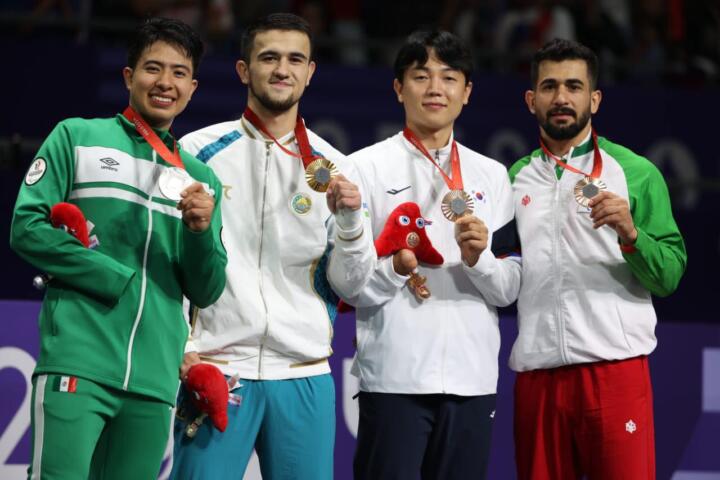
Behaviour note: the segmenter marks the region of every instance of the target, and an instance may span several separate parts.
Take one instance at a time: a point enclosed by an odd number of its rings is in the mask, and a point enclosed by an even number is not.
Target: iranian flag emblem
[[[54,391],[72,393],[76,393],[77,381],[77,377],[71,376],[60,376],[55,379]]]

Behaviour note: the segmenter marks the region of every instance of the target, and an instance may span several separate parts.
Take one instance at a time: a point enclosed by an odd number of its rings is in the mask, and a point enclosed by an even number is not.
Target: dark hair
[[[194,78],[197,74],[204,49],[203,43],[192,28],[179,20],[155,17],[146,20],[136,32],[130,41],[127,54],[128,67],[135,68],[143,52],[158,41],[163,41],[181,49],[192,62]]]
[[[589,48],[577,42],[569,40],[556,38],[543,45],[534,55],[531,62],[531,76],[532,88],[536,89],[539,73],[540,62],[547,61],[559,62],[567,60],[583,60],[586,64],[591,85],[590,86],[591,90],[597,89],[599,63],[597,55]]]
[[[255,37],[258,33],[274,30],[291,31],[296,31],[304,33],[308,38],[310,42],[310,58],[312,58],[313,44],[313,40],[309,24],[305,19],[296,15],[289,13],[273,13],[257,20],[247,26],[241,37],[241,59],[247,63],[249,63]]]
[[[394,65],[395,78],[402,84],[406,70],[416,63],[420,66],[426,65],[429,57],[429,49],[434,49],[435,56],[451,68],[462,72],[465,76],[466,83],[470,81],[470,77],[473,71],[473,61],[469,50],[458,36],[446,31],[432,30],[434,31],[417,31],[408,36],[396,57]]]

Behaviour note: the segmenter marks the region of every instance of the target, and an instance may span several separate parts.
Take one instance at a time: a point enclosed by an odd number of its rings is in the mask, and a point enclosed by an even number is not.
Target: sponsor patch
[[[26,175],[25,180],[26,185],[31,186],[37,183],[44,175],[47,169],[47,162],[42,158],[37,158],[31,165]]]
[[[290,202],[291,209],[298,215],[305,215],[309,213],[311,209],[312,204],[312,200],[307,194],[303,193],[296,193],[291,197]]]

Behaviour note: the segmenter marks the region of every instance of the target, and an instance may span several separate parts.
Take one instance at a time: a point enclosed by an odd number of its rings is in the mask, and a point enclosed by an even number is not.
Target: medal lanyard
[[[282,151],[291,156],[302,159],[304,167],[307,168],[309,164],[322,157],[313,154],[309,142],[307,133],[303,119],[298,114],[294,131],[300,153],[300,155],[286,148],[269,132],[260,118],[252,111],[250,107],[246,107],[245,111],[243,115],[255,128],[261,131],[264,135],[272,140]]]
[[[591,173],[587,174],[578,169],[573,167],[550,152],[542,140],[542,138],[539,139],[542,151],[550,158],[552,158],[558,166],[571,172],[583,175],[590,178],[599,178],[602,171],[602,159],[598,145],[596,132],[593,128],[591,134],[592,138],[594,155],[593,160],[593,167]]]
[[[463,183],[457,146],[455,141],[452,142],[450,158],[451,164],[451,169],[452,177],[449,177],[436,161],[432,157],[429,152],[414,133],[406,126],[403,131],[404,137],[426,157],[440,172],[446,184],[450,190],[463,190]]]
[[[181,159],[177,146],[177,142],[173,139],[173,152],[171,152],[158,136],[141,116],[129,105],[124,111],[122,115],[134,124],[136,130],[166,162],[184,170],[185,168]]]

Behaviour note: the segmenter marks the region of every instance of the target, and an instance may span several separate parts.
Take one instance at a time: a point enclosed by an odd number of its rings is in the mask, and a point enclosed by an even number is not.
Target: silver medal
[[[181,200],[181,192],[191,185],[194,181],[187,172],[186,170],[175,167],[171,167],[163,170],[158,181],[158,186],[162,195],[169,199],[176,202]]]

